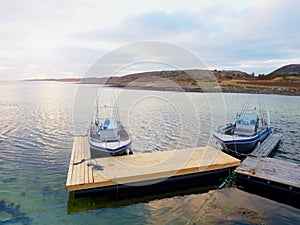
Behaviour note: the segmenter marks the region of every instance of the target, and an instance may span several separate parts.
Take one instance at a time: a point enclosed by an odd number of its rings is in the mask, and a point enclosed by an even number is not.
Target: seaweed
[[[14,223],[22,224],[24,225],[29,224],[32,222],[32,218],[28,217],[25,213],[20,210],[20,206],[19,204],[17,205],[14,203],[8,203],[4,200],[0,200],[0,211],[4,216],[6,213],[6,216],[2,218],[0,214],[0,224],[16,224]]]
[[[257,213],[257,212],[241,207],[235,209],[235,213],[237,213],[241,216],[243,220],[250,224],[265,224],[266,222],[266,217]]]

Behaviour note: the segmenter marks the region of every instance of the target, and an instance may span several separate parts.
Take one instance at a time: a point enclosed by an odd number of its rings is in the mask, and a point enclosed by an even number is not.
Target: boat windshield
[[[254,114],[250,114],[240,113],[241,114],[237,114],[236,119],[236,124],[245,125],[250,125],[252,126],[257,124],[258,122],[258,116]]]
[[[105,118],[107,119],[99,119],[98,128],[100,130],[116,130],[118,128],[118,124],[116,120]]]

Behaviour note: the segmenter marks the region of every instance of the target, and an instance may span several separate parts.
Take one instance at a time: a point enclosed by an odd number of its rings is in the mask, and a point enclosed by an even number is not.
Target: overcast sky
[[[300,1],[294,0],[231,0],[225,1],[217,0],[205,1],[193,0],[147,1],[139,0],[123,1],[119,0],[99,1],[92,0],[84,1],[75,0],[71,1],[61,0],[28,0],[24,1],[14,0],[0,0],[0,80],[9,80],[31,78],[45,78],[82,77],[93,63],[106,54],[122,46],[141,41],[159,41],[177,45],[190,51],[199,56],[209,69],[240,70],[254,74],[268,73],[281,66],[293,63],[300,63]],[[149,65],[145,70],[152,70]]]

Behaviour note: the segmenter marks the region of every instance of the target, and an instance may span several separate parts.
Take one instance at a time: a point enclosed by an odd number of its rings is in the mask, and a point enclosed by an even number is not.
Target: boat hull
[[[131,139],[125,140],[126,141],[108,142],[100,142],[93,140],[89,137],[89,143],[91,151],[98,152],[97,154],[99,154],[101,152],[105,155],[109,155],[107,154],[114,155],[121,155],[126,154],[131,152],[131,146],[132,142]]]
[[[117,155],[132,154],[131,149],[132,140],[130,135],[120,121],[110,118],[99,118],[92,121],[88,134],[88,140],[90,147],[92,155],[96,155],[100,157],[104,156],[105,157],[112,155],[117,156]]]
[[[215,133],[213,136],[217,141],[223,148],[223,150],[232,153],[232,152],[238,154],[247,154],[253,151],[258,143],[263,141],[269,134],[269,129],[265,129],[255,135],[247,137],[243,137],[235,135],[231,135],[219,133]]]

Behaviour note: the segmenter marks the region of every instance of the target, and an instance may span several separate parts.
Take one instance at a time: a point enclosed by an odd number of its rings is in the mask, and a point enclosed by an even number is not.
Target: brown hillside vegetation
[[[259,76],[259,77],[239,71],[221,71],[215,70],[211,71],[207,70],[178,70],[174,71],[158,71],[133,74],[117,78],[117,77],[110,78],[107,82],[108,85],[130,88],[139,89],[166,90],[173,90],[182,89],[186,91],[196,91],[213,92],[220,91],[227,92],[250,93],[282,94],[289,95],[300,95],[300,76],[288,75],[276,75],[271,78],[268,76]]]
[[[278,69],[267,75],[254,76],[254,74],[250,74],[240,71],[208,70],[197,69],[185,70],[177,70],[155,71],[131,74],[119,77],[96,77],[64,79],[46,79],[50,81],[75,82],[85,84],[85,83],[102,84],[117,87],[132,89],[155,90],[183,91],[204,92],[220,92],[253,93],[275,94],[294,95],[300,95],[300,64],[292,64]],[[41,81],[40,79],[30,81]]]

